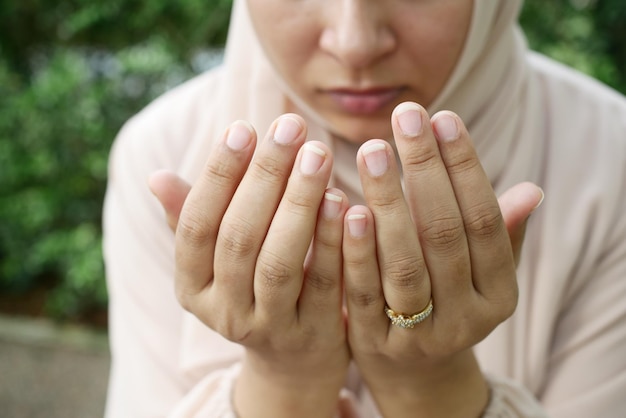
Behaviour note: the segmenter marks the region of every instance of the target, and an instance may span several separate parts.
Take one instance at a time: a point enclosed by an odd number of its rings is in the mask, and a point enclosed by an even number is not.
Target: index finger
[[[236,121],[228,129],[212,151],[200,176],[190,191],[181,211],[176,231],[176,291],[182,303],[189,296],[197,294],[211,282],[213,275],[213,257],[218,230],[224,214],[250,162],[256,143],[256,133],[248,123],[243,121]]]

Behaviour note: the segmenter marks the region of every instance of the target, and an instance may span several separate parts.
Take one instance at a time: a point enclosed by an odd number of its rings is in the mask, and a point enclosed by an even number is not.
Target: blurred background
[[[101,209],[106,183],[107,156],[112,142],[124,121],[164,91],[219,63],[229,20],[231,0],[64,0],[0,1],[0,377],[0,409],[2,416],[101,416],[108,363],[106,348],[106,289],[101,251]],[[591,75],[626,93],[626,4],[621,0],[526,0],[521,20],[531,47]],[[63,396],[82,397],[89,406],[82,412],[51,409],[50,402],[65,403]],[[53,391],[31,375],[49,367],[50,360],[62,365],[64,352],[69,366],[52,370],[49,382]],[[75,373],[61,385],[53,384],[78,368],[87,374],[82,384]],[[41,389],[38,402],[20,387]],[[36,345],[38,352],[28,357],[25,347]],[[47,407],[46,414],[38,415],[37,409]],[[67,393],[57,396],[62,386]]]

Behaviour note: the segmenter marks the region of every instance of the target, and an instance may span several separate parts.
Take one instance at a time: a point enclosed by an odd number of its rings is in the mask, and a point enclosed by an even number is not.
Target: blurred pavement
[[[0,316],[0,416],[4,418],[86,418],[103,416],[110,359],[106,333],[74,326],[61,326],[44,319],[29,319],[17,317]]]

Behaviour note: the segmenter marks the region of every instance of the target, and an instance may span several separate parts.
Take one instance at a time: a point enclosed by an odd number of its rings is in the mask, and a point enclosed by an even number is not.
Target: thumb
[[[516,265],[519,263],[520,256],[526,228],[527,221],[532,212],[540,206],[543,201],[544,195],[543,190],[531,182],[523,182],[512,187],[502,194],[498,199],[501,212],[510,238]]]
[[[158,199],[165,210],[167,223],[172,231],[175,231],[182,208],[186,198],[189,193],[191,186],[177,175],[167,170],[160,170],[155,172],[149,177],[148,182],[149,187],[152,192]]]

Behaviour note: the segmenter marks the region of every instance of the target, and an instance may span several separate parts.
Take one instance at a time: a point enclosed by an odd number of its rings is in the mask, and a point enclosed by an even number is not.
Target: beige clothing
[[[522,37],[513,24],[519,0],[476,0],[475,17],[464,53],[451,79],[430,112],[445,108],[456,111],[466,121],[482,161],[498,193],[520,181],[531,180],[543,188],[547,197],[543,205],[531,218],[519,271],[520,300],[516,313],[476,347],[477,358],[490,379],[492,398],[485,417],[622,417],[626,410],[626,99],[587,78],[525,50]],[[152,171],[167,168],[194,182],[213,142],[233,119],[248,119],[262,133],[291,100],[310,123],[310,137],[327,141],[335,154],[334,184],[346,191],[353,202],[361,195],[354,164],[355,147],[330,141],[323,122],[278,79],[254,41],[243,1],[235,2],[234,20],[224,65],[167,93],[130,121],[120,133],[111,156],[110,179],[105,208],[105,254],[110,295],[112,368],[107,414],[111,417],[172,416],[233,417],[229,395],[243,349],[221,338],[179,307],[173,293],[174,241],[157,200],[150,193],[145,182]],[[346,388],[360,406],[362,418],[378,416],[370,396],[352,372]],[[241,45],[252,42],[252,48],[242,49]]]

